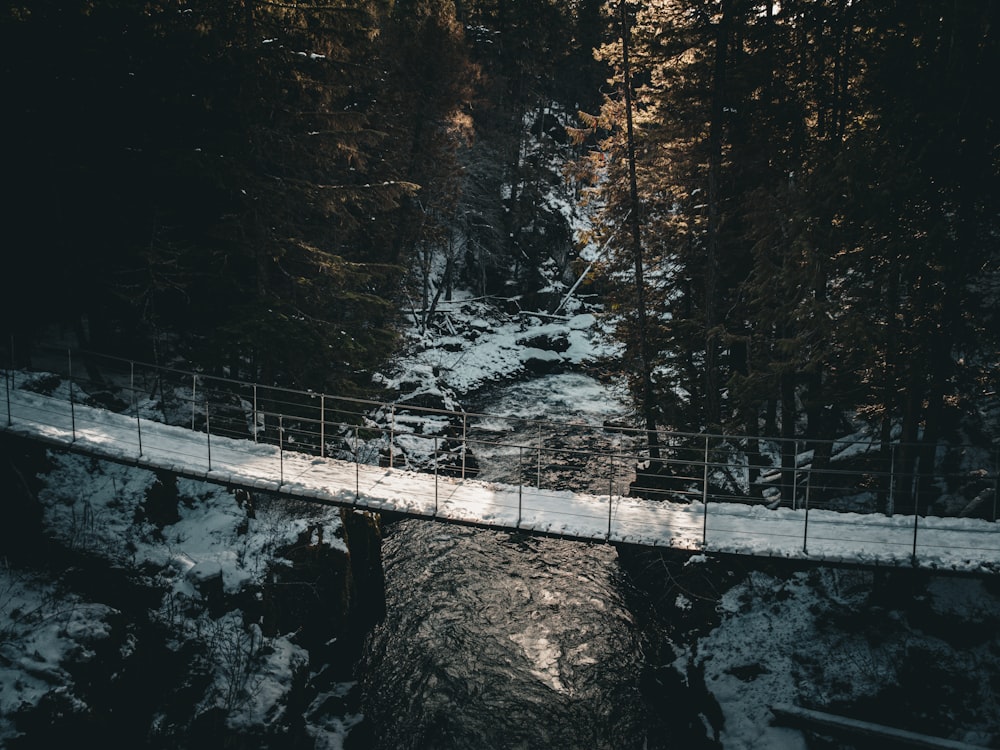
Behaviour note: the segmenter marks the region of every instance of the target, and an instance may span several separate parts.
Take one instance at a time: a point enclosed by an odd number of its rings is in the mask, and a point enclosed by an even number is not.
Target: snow
[[[157,475],[145,468],[95,461],[80,455],[52,451],[39,499],[46,531],[70,549],[91,553],[136,576],[149,576],[163,595],[150,617],[174,634],[168,648],[178,650],[191,642],[202,643],[213,680],[192,713],[216,706],[226,710],[229,727],[252,732],[269,725],[284,712],[295,676],[308,666],[307,653],[294,642],[294,633],[264,637],[257,625],[245,626],[240,609],[213,619],[206,610],[206,585],[220,579],[223,593],[236,594],[252,583],[260,584],[268,570],[284,559],[274,556],[275,550],[293,543],[309,527],[322,529],[327,545],[347,549],[337,535],[341,521],[336,508],[312,504],[257,505],[252,520],[224,487],[179,477],[179,495],[192,501],[177,503],[179,517],[158,527],[136,518]],[[69,592],[53,577],[18,568],[0,559],[0,746],[17,735],[13,717],[20,708],[34,705],[54,692],[64,696],[84,715],[89,710],[75,694],[73,668],[96,657],[93,648],[108,641],[113,622],[120,622],[122,614],[109,605],[86,600],[85,595]],[[92,444],[119,455],[122,451],[112,418],[80,410],[78,426],[92,430]],[[340,748],[349,730],[361,717],[320,717],[322,726],[306,726],[317,735],[317,747]],[[182,446],[163,441],[165,464],[183,460]],[[128,635],[122,647],[122,658],[135,638]],[[348,691],[351,685],[339,684],[332,689]],[[158,442],[151,432],[151,446]]]
[[[0,717],[7,716],[22,703],[34,704],[55,687],[66,684],[71,680],[62,665],[64,653],[72,649],[83,649],[84,661],[92,658],[87,645],[104,638],[110,627],[107,620],[114,610],[103,605],[86,602],[79,597],[58,591],[54,584],[33,574],[14,570],[4,565],[0,570],[0,668]],[[6,734],[5,720],[0,718],[0,745]]]
[[[34,376],[16,372],[9,400],[11,421],[3,430],[146,469],[165,469],[192,479],[275,492],[321,502],[501,528],[511,528],[582,539],[676,548],[685,550],[879,566],[916,566],[937,570],[996,573],[1000,567],[1000,523],[970,518],[947,518],[838,512],[824,509],[778,508],[736,503],[651,501],[640,497],[585,494],[448,477],[317,457],[243,440],[220,437],[150,421],[79,405],[17,387]],[[212,519],[198,518],[192,525],[194,536],[217,537]],[[404,437],[411,442],[438,440],[413,434]],[[609,473],[616,458],[608,456]],[[230,578],[226,586],[239,585]]]
[[[560,492],[344,463],[142,420],[143,456],[139,455],[135,418],[90,410],[76,404],[76,447],[123,463],[101,463],[98,474],[82,456],[52,453],[56,468],[47,478],[47,524],[73,535],[78,545],[161,567],[170,591],[162,608],[199,597],[199,582],[219,576],[228,592],[261,577],[275,547],[320,522],[329,543],[339,521],[334,509],[314,504],[311,518],[258,511],[247,535],[235,531],[245,516],[225,490],[203,482],[238,483],[334,503],[354,504],[490,525],[510,524],[549,533],[606,539],[610,512],[611,540],[666,545],[692,550],[685,569],[712,564],[712,551],[910,567],[915,519],[811,510],[804,510],[718,503],[703,503],[646,503],[637,498]],[[721,725],[704,719],[707,735],[715,734],[726,750],[763,747],[792,750],[806,747],[803,733],[773,724],[771,705],[863,700],[899,679],[898,665],[918,641],[941,662],[972,674],[997,670],[994,642],[952,646],[901,622],[877,638],[830,628],[831,618],[847,607],[864,623],[872,619],[863,598],[865,572],[818,568],[783,579],[756,572],[720,596],[717,624],[686,646],[675,645],[675,668],[686,676],[696,666],[723,713]],[[520,342],[543,335],[566,336],[572,345],[559,358],[568,367],[615,353],[594,339],[601,320],[586,314],[555,322],[536,316],[500,319],[486,305],[460,297],[441,310],[456,317],[476,310],[475,337],[410,334],[414,349],[397,371],[377,377],[391,388],[404,378],[416,386],[408,393],[434,394],[454,405],[454,392],[467,392],[522,371],[529,356]],[[70,678],[61,666],[64,656],[102,638],[115,611],[73,595],[57,597],[52,583],[23,572],[0,567],[0,631],[13,634],[0,642],[0,717],[9,716],[20,703],[32,704]],[[305,655],[289,636],[270,638],[255,675],[241,674],[222,647],[238,641],[253,648],[250,632],[226,617],[216,624],[214,699],[224,706],[234,684],[245,688],[246,698],[229,707],[232,726],[255,727],[279,717],[295,671],[304,668]],[[996,573],[1000,557],[998,525],[970,519],[920,518],[917,525],[918,564],[933,569]],[[73,436],[65,381],[48,397],[23,389],[34,375],[14,372],[9,429],[63,445]],[[155,543],[138,535],[130,519],[154,477],[154,465],[192,475],[179,481],[184,495],[197,498]],[[930,607],[943,618],[991,624],[1000,618],[1000,605],[979,579],[932,578],[927,590]],[[354,685],[341,682],[313,699],[307,730],[319,749],[338,750],[362,717],[316,710],[330,701],[338,702]],[[560,398],[589,424],[598,428],[606,416],[599,407],[603,395],[593,379],[568,373],[548,376]],[[563,687],[554,664],[561,648],[538,627],[511,634],[511,642],[531,659],[539,678],[557,692]],[[415,454],[430,455],[432,437],[443,435],[447,424],[442,418],[397,413],[397,443]],[[528,397],[522,404],[502,405],[479,430],[493,426],[501,440],[511,429],[507,418],[537,418]],[[985,745],[995,741],[995,728],[988,719],[968,728],[962,740]],[[671,598],[680,617],[693,616],[699,604],[683,592]],[[77,497],[85,483],[91,510],[86,524]],[[986,679],[980,705],[995,705]],[[0,718],[0,742],[13,730]],[[143,418],[159,414],[139,404]],[[7,424],[0,397],[0,430]]]
[[[422,331],[414,327],[406,331],[409,349],[402,359],[396,376],[383,375],[377,379],[389,388],[417,380],[423,384],[420,392],[469,394],[493,382],[523,373],[532,360],[573,366],[615,356],[620,348],[601,336],[601,321],[591,313],[581,313],[554,320],[527,313],[513,321],[497,312],[490,301],[472,297],[470,293],[456,292],[452,301],[438,303],[438,313],[442,320],[449,322],[460,317],[465,330],[450,330]],[[566,340],[568,348],[561,352],[526,346],[522,342],[546,337]]]

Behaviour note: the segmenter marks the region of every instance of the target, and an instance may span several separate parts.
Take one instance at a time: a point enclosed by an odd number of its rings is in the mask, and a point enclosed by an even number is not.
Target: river
[[[648,733],[662,718],[650,716],[651,697],[648,682],[650,670],[643,644],[649,642],[629,604],[637,599],[613,547],[406,520],[390,525],[383,547],[388,614],[372,635],[362,664],[365,712],[379,749],[436,748],[643,748],[663,745],[649,742]],[[626,408],[609,388],[589,376],[574,373],[551,375],[505,386],[481,397],[472,409],[497,416],[498,423],[506,417],[556,418],[600,425],[606,417],[620,416]],[[510,452],[483,445],[477,453],[482,478],[510,479]],[[551,482],[559,467],[547,466],[541,481]],[[534,435],[506,435],[521,443]]]

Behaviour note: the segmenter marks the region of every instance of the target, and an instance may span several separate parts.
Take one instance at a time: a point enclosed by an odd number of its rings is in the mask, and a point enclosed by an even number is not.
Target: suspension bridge
[[[103,459],[250,491],[274,493],[327,504],[451,523],[594,542],[673,548],[695,554],[730,554],[871,567],[902,567],[977,574],[1000,574],[1000,525],[997,521],[996,451],[963,449],[964,462],[953,473],[933,475],[934,499],[913,498],[914,514],[870,512],[875,484],[892,496],[901,483],[921,486],[914,476],[896,476],[895,462],[877,463],[878,444],[864,437],[829,444],[824,468],[813,467],[814,449],[795,441],[793,467],[780,466],[781,446],[756,450],[774,464],[753,470],[744,450],[748,437],[661,432],[673,470],[670,487],[641,493],[629,492],[645,457],[639,447],[643,432],[625,427],[509,418],[347,398],[308,391],[279,388],[93,354],[66,351],[27,367],[6,367],[0,433]],[[491,477],[477,467],[473,457],[488,454],[502,468]]]

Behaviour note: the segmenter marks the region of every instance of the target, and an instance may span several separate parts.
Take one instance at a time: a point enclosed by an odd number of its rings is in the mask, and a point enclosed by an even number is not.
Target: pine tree
[[[23,88],[12,120],[24,135],[26,156],[45,144],[52,158],[40,163],[22,162],[19,172],[57,195],[47,203],[70,208],[55,215],[58,238],[46,248],[49,261],[68,270],[70,298],[57,308],[88,316],[95,343],[129,345],[120,328],[160,341],[162,331],[181,335],[182,354],[209,367],[240,365],[245,374],[297,384],[355,387],[366,379],[364,372],[391,351],[395,326],[392,297],[399,288],[393,243],[400,201],[417,188],[398,172],[400,140],[382,126],[399,114],[380,109],[385,87],[380,32],[387,21],[381,3],[252,1],[238,5],[214,1],[183,9],[169,3],[126,4],[105,0],[78,5],[40,5],[5,17],[3,29],[15,53],[3,74]],[[88,113],[73,140],[53,132],[62,108]],[[53,43],[58,51],[45,66],[29,69],[27,52]],[[27,222],[16,226],[14,236],[29,238]]]

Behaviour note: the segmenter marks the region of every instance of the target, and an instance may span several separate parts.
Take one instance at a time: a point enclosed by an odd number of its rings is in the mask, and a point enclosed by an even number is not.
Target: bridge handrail
[[[613,483],[636,479],[636,467],[624,468],[625,461],[638,465],[649,457],[642,447],[578,448],[544,445],[540,433],[537,441],[492,440],[469,433],[469,421],[480,420],[538,428],[576,428],[635,437],[645,436],[646,429],[606,422],[602,425],[451,410],[408,404],[405,400],[388,402],[256,383],[245,380],[144,362],[88,350],[39,346],[37,351],[66,355],[66,376],[71,383],[86,382],[72,364],[74,355],[126,365],[133,382],[116,386],[131,392],[129,400],[138,412],[136,393],[143,391],[133,383],[136,370],[158,378],[168,373],[192,381],[192,393],[173,396],[190,406],[192,428],[202,419],[217,420],[213,429],[219,434],[246,436],[276,444],[285,436],[269,437],[266,424],[288,419],[284,429],[305,439],[318,441],[318,446],[298,443],[296,448],[327,453],[327,426],[340,430],[340,438],[355,430],[353,452],[357,454],[359,430],[388,438],[389,466],[393,466],[394,440],[402,436],[435,442],[427,466],[437,469],[446,463],[446,456],[456,451],[461,457],[461,476],[466,476],[465,456],[470,446],[492,446],[537,456],[538,487],[541,483],[542,454],[551,457],[587,457],[610,463]],[[838,456],[849,448],[877,459],[883,445],[876,436],[822,440],[659,430],[668,454],[658,459],[660,466],[679,470],[670,477],[670,489],[654,485],[641,488],[649,495],[713,498],[764,502],[763,493],[778,491],[792,506],[809,501],[809,490],[825,491],[836,478],[864,475],[872,484],[890,484],[901,476],[912,482],[916,476],[929,474],[912,468],[898,469],[894,460],[858,469],[837,466]],[[254,389],[252,426],[233,429],[234,416],[222,418],[220,410],[233,407],[210,402],[211,393],[238,396],[239,390]],[[406,429],[405,414],[442,417],[450,423],[461,420],[461,434],[422,434]],[[746,459],[745,445],[754,442],[768,449],[771,462],[785,455],[783,462],[757,466],[732,461],[732,455],[742,452]],[[997,517],[998,458],[994,458],[992,469],[978,469],[979,480],[993,483],[993,519]],[[270,397],[265,399],[271,408],[257,406],[256,390],[306,399],[304,403]],[[811,463],[817,445],[831,446],[827,462],[820,469]],[[926,449],[926,445],[902,442],[897,438],[887,445],[892,452],[911,447],[915,452]],[[208,382],[231,386],[237,390],[218,390],[204,386]],[[788,453],[779,446],[792,444],[795,461],[788,462]],[[335,408],[340,403],[364,407],[369,411]],[[968,479],[978,472],[965,472],[946,476]],[[376,421],[379,416],[391,420],[385,425]],[[297,407],[300,413],[275,407]],[[197,415],[197,407],[204,407],[204,415]],[[329,401],[330,411],[322,411]]]
[[[390,408],[431,415],[508,421],[533,426],[567,426],[594,427],[586,422],[564,421],[513,416],[507,416],[463,410],[459,411],[411,404],[404,400],[383,401],[262,383],[195,370],[155,364],[80,348],[71,348],[40,344],[32,349],[65,354],[108,359],[135,367],[179,375],[189,379],[193,377],[250,389],[257,387],[268,391],[303,396],[310,399],[323,398],[378,409]],[[702,440],[707,437],[719,444],[734,441],[755,441],[761,443],[784,444],[793,443],[805,446],[798,456],[820,445],[868,446],[872,450],[878,450],[883,444],[882,438],[874,435],[856,438],[783,437],[774,435],[753,435],[745,433],[688,431],[658,427],[657,432],[661,439],[661,445],[666,448],[678,448],[669,444],[669,440],[677,438]],[[601,429],[643,437],[649,433],[648,428],[623,425],[617,422],[604,424]],[[898,436],[883,443],[900,448],[927,448],[926,443],[899,440]],[[363,416],[366,412],[355,412]]]
[[[708,549],[710,515],[712,519],[712,535],[723,535],[739,548],[743,540],[752,540],[752,536],[762,534],[778,548],[788,549],[790,541],[798,544],[801,555],[815,554],[813,545],[825,550],[836,557],[844,542],[870,542],[870,537],[857,538],[858,532],[849,531],[856,524],[849,514],[825,512],[816,517],[814,529],[810,524],[810,510],[815,508],[809,494],[821,488],[813,481],[813,470],[806,464],[783,471],[777,466],[771,473],[779,480],[766,488],[776,494],[777,503],[785,502],[784,492],[790,489],[791,510],[801,512],[783,515],[784,520],[797,519],[798,526],[786,523],[762,532],[759,527],[749,528],[743,525],[750,518],[761,515],[752,509],[751,515],[735,509],[766,502],[775,509],[774,495],[751,500],[740,490],[709,486],[719,481],[722,472],[730,471],[731,451],[725,450],[713,457],[710,436],[703,436],[704,454],[677,463],[692,469],[672,478],[676,485],[665,487],[640,487],[644,496],[677,501],[687,499],[692,501],[687,505],[650,503],[672,517],[679,515],[678,507],[694,507],[698,515],[683,513],[682,519],[668,523],[669,534],[681,534],[688,545],[697,534],[701,539],[701,549]],[[603,518],[606,539],[611,541],[613,533],[626,542],[636,527],[634,520],[621,520],[618,515],[622,508],[632,507],[641,500],[616,490],[615,479],[631,481],[636,476],[625,463],[641,457],[638,453],[624,450],[599,453],[580,449],[568,449],[536,443],[488,441],[518,455],[510,461],[516,472],[516,479],[506,483],[516,489],[516,505],[507,492],[506,501],[498,501],[497,507],[516,512],[516,524],[511,520],[506,528],[521,528],[521,517],[560,516],[564,522],[584,518],[591,529],[595,520]],[[132,389],[126,404],[114,417],[111,410],[98,405],[85,408],[79,400],[84,391],[71,375],[67,380],[60,375],[49,377],[50,373],[16,372],[5,368],[4,373],[9,429],[11,422],[11,387],[17,390],[29,379],[37,384],[26,391],[37,390],[44,398],[26,395],[16,400],[25,411],[24,424],[42,426],[42,431],[35,428],[34,437],[70,447],[77,442],[77,435],[87,434],[84,447],[76,449],[115,460],[123,460],[144,465],[142,437],[145,430],[176,430],[153,425],[140,417],[135,385],[117,387]],[[223,457],[216,460],[213,469],[213,446],[217,447],[219,433],[213,432],[211,404],[205,400],[205,422],[182,438],[176,437],[184,433],[173,432],[167,446],[158,446],[149,450],[163,454],[152,465],[181,473],[194,471],[189,475],[214,481],[222,481],[244,463],[244,458],[266,456],[265,465],[272,461],[279,464],[271,469],[278,478],[277,487],[279,493],[288,476],[295,483],[304,472],[302,468],[316,465],[310,460],[304,464],[301,449],[316,450],[314,446],[287,443],[283,422],[286,415],[279,412],[266,412],[278,419],[277,450],[269,449],[262,452],[240,447],[233,458],[233,442],[222,441]],[[966,531],[966,522],[951,524],[945,523],[939,518],[922,522],[918,507],[913,513],[894,518],[883,515],[873,518],[866,526],[887,537],[879,543],[891,550],[903,550],[918,565],[918,549],[925,555],[929,549],[935,557],[955,557],[940,550],[955,550],[966,556],[965,550],[992,555],[985,564],[996,572],[1000,554],[997,543],[1000,539],[1000,528],[994,523],[976,528],[984,533],[968,535],[958,541],[942,542],[941,532]],[[531,485],[524,478],[533,474],[540,479],[542,455],[549,452],[598,458],[598,469],[603,471],[603,461],[607,460],[610,478],[604,475],[606,494],[589,491],[591,497],[604,504],[604,510],[573,501],[568,494],[557,493],[546,501],[541,491],[541,482]],[[409,435],[415,439],[432,441],[434,448],[429,465],[433,470],[433,482],[418,482],[405,486],[405,494],[433,509],[433,518],[438,516],[439,475],[441,471],[441,442],[449,438],[435,435]],[[337,423],[354,431],[352,474],[358,477],[362,474],[362,461],[359,450],[364,443],[359,440],[360,424]],[[463,433],[459,442],[458,436],[451,436],[463,450],[472,438]],[[120,445],[114,456],[103,453],[107,448],[94,448],[95,443],[103,446]],[[388,428],[375,425],[369,428],[382,439]],[[335,423],[296,417],[296,419],[323,426]],[[984,473],[979,478],[995,483],[997,474]],[[984,536],[988,530],[989,538],[983,543],[976,542],[975,538]],[[27,434],[24,427],[14,427],[14,433]],[[289,460],[294,467],[290,476],[285,469]],[[128,422],[134,418],[134,433],[129,433]],[[206,454],[208,475],[201,469],[187,467],[205,466]],[[361,498],[360,478],[355,498]],[[452,484],[449,492],[454,493],[460,485]],[[558,500],[557,508],[550,505],[554,496]],[[133,458],[137,442],[139,459]],[[616,531],[624,525],[632,531]],[[784,479],[791,479],[791,485],[781,484]],[[380,508],[377,503],[361,507]],[[532,488],[537,491],[529,494],[523,491]],[[929,533],[922,532],[926,522]],[[243,447],[250,440],[244,436]],[[770,518],[778,518],[769,513],[763,513]],[[52,437],[60,432],[63,438]],[[228,459],[225,454],[227,450],[231,453]],[[673,544],[673,535],[667,542]],[[529,456],[526,467],[525,453]],[[271,485],[268,478],[264,484]],[[660,511],[652,510],[654,516]],[[826,472],[816,471],[821,476]],[[290,437],[295,430],[289,430]]]

